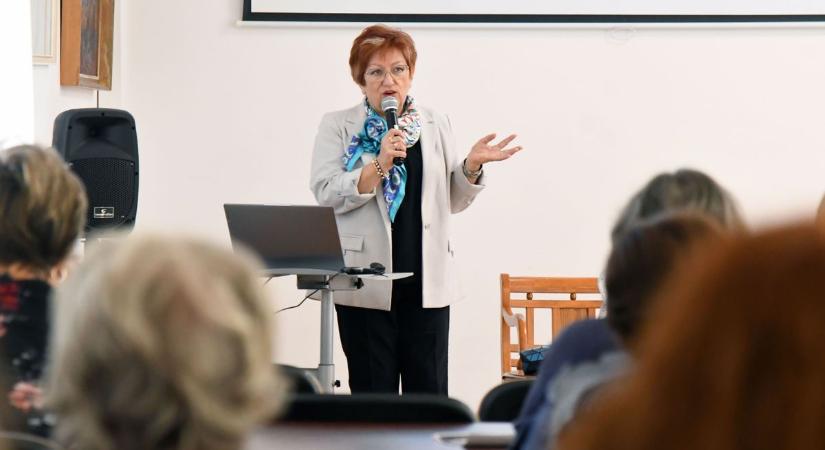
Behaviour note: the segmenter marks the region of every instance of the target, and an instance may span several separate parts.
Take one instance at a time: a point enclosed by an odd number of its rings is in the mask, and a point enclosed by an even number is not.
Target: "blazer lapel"
[[[359,133],[363,126],[366,115],[363,106],[359,104],[358,106],[350,109],[345,119],[346,141],[345,145],[349,145],[351,138]]]

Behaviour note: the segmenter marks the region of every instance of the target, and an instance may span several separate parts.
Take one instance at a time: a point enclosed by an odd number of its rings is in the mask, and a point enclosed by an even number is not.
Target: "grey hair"
[[[731,230],[744,230],[744,222],[731,195],[710,177],[701,171],[690,169],[680,169],[673,173],[662,173],[656,176],[634,195],[622,211],[611,232],[611,238],[614,243],[628,230],[640,221],[663,213],[682,211],[697,213],[717,222],[724,228]]]
[[[56,437],[65,444],[85,450],[135,449],[220,450],[237,449],[250,428],[273,416],[282,402],[284,386],[272,367],[272,311],[255,276],[255,261],[248,256],[235,254],[211,244],[187,238],[148,235],[101,243],[56,293],[51,367],[47,375],[47,404],[59,417]]]

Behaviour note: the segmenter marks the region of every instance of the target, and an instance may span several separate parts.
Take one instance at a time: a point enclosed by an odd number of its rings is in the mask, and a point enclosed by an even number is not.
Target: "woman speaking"
[[[483,164],[503,160],[520,151],[521,147],[504,148],[515,138],[514,134],[493,145],[495,134],[487,135],[474,144],[464,159],[457,153],[448,117],[417,104],[409,94],[414,74],[417,55],[412,38],[403,31],[378,24],[364,29],[352,44],[349,62],[352,77],[365,98],[352,108],[324,115],[315,142],[311,172],[311,188],[319,204],[334,207],[347,266],[366,266],[377,261],[393,272],[411,272],[415,275],[400,280],[367,282],[361,290],[336,292],[335,301],[342,346],[347,359],[351,392],[398,392],[400,380],[403,392],[447,394],[449,305],[457,300],[453,263],[454,252],[450,240],[450,214],[466,209],[483,187]]]

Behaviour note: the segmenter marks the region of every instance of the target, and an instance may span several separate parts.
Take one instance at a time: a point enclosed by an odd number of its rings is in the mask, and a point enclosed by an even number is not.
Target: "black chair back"
[[[394,394],[316,395],[297,394],[292,396],[284,415],[279,418],[279,422],[331,422],[370,423],[439,423],[462,424],[471,423],[475,420],[472,411],[463,403],[455,399],[436,395],[416,394],[398,395]]]
[[[514,421],[518,416],[520,412],[524,401],[533,383],[532,379],[523,380],[509,381],[501,384],[491,389],[483,398],[479,408],[479,421],[488,422]]]
[[[290,392],[300,394],[317,394],[321,392],[321,387],[320,383],[316,377],[305,369],[289,365],[277,364],[275,366],[277,371],[291,383],[291,387]]]

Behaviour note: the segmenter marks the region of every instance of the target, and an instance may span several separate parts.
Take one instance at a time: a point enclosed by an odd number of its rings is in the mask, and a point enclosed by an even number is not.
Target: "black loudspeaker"
[[[89,201],[86,230],[90,231],[116,227],[130,229],[134,224],[137,209],[139,169],[138,151],[135,121],[131,114],[123,110],[94,108],[67,110],[58,115],[55,120],[52,145],[63,157],[84,184]]]

